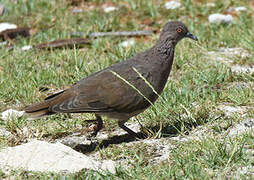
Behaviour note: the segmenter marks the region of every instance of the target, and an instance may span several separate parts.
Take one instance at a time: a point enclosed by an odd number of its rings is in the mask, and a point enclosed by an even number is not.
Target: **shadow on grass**
[[[76,145],[73,149],[77,151],[85,154],[90,153],[97,150],[95,149],[98,149],[107,148],[109,145],[116,144],[126,143],[136,141],[142,141],[142,139],[139,139],[136,138],[128,134],[118,136],[118,135],[112,137],[108,139],[105,139],[99,142],[91,142],[91,144],[80,144]],[[204,122],[198,122],[194,124],[180,122],[176,122],[176,123],[172,125],[168,125],[164,126],[160,131],[160,126],[156,126],[145,128],[150,130],[151,132],[155,132],[154,134],[159,131],[161,132],[161,136],[159,137],[173,137],[179,135],[181,131],[183,134],[188,135],[190,130],[200,125],[204,124]],[[139,135],[144,137],[143,139],[146,139],[144,136],[149,137],[153,137],[153,135],[146,134],[145,136],[142,131],[137,133]]]
[[[92,143],[88,145],[84,144],[80,144],[76,145],[73,149],[79,152],[86,154],[86,153],[90,153],[96,150],[97,149],[107,148],[109,145],[116,144],[120,144],[126,142],[124,143],[132,142],[138,140],[138,139],[128,134],[123,134],[125,135],[115,136],[114,136],[108,139],[103,140],[99,142],[90,142]],[[143,135],[143,133],[141,132],[138,133],[138,135]]]

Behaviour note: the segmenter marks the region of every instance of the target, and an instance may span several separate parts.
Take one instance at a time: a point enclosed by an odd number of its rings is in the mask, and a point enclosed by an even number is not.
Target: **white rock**
[[[245,132],[252,131],[253,133],[254,127],[254,119],[249,119],[245,120],[242,122],[234,126],[230,129],[229,128],[228,136],[233,136],[245,133]]]
[[[65,137],[64,137],[61,139],[57,140],[57,142],[59,142],[65,145],[70,147],[74,147],[81,144],[90,145],[91,145],[91,141],[87,140],[87,137],[85,136],[81,136],[78,134],[73,134],[73,135]]]
[[[163,141],[163,138],[159,139],[147,139],[143,140],[143,143],[147,144],[149,146],[153,148],[148,148],[146,149],[152,151],[151,154],[152,152],[155,156],[152,160],[153,163],[156,164],[167,160],[169,157],[172,150],[172,149],[176,146],[172,145],[166,141]]]
[[[195,140],[199,141],[208,136],[211,136],[210,131],[211,130],[207,127],[198,127],[192,131],[191,132],[189,135],[185,135],[183,136],[181,135],[170,138],[170,139],[181,142],[185,142]]]
[[[100,168],[103,170],[106,170],[112,173],[115,173],[116,172],[115,167],[116,169],[116,163],[114,161],[110,160],[104,160],[104,162],[103,160]]]
[[[246,11],[247,9],[247,8],[243,6],[238,6],[240,7],[235,7],[234,10],[238,12],[241,11]]]
[[[0,32],[1,32],[8,29],[13,29],[17,28],[17,25],[8,23],[0,23]]]
[[[16,118],[21,117],[24,113],[24,111],[19,111],[11,109],[9,109],[7,110],[3,112],[2,112],[1,116],[3,117],[0,117],[4,120],[8,120],[10,118]]]
[[[254,73],[254,66],[250,67],[252,66],[246,66],[248,65],[243,66],[237,65],[233,65],[231,68],[232,71],[238,73],[251,73],[249,74]]]
[[[108,6],[103,8],[104,10],[104,12],[108,13],[116,10],[117,8],[113,6]]]
[[[223,111],[226,116],[232,116],[234,114],[239,114],[241,115],[245,113],[246,111],[246,107],[242,107],[238,106],[235,107],[226,105],[219,105],[218,108]]]
[[[62,172],[66,172],[70,173],[77,172],[83,169],[102,170],[107,170],[111,172],[111,173],[115,173],[115,163],[112,161],[106,161],[100,162],[93,159],[83,154],[76,151],[71,148],[60,143],[56,143],[54,144],[42,141],[35,140],[28,143],[14,147],[10,147],[2,150],[0,153],[0,169],[7,169],[5,168],[14,169],[22,169],[30,171],[49,172],[53,172],[57,173]]]
[[[215,3],[209,2],[211,3],[207,3],[206,6],[211,7],[215,7],[217,5]]]
[[[129,39],[129,40],[124,41],[119,44],[120,46],[125,47],[132,46],[136,43],[135,42],[133,39]]]
[[[233,18],[232,15],[215,14],[210,14],[212,15],[209,15],[208,19],[210,23],[231,23],[233,22]]]
[[[27,45],[25,47],[24,45],[21,49],[24,51],[30,50],[32,47],[33,46]]]
[[[83,9],[78,8],[74,8],[72,11],[72,13],[80,13],[84,12]]]
[[[168,9],[176,9],[181,7],[181,3],[176,1],[170,1],[165,3],[165,8]]]
[[[247,82],[249,83],[239,81],[238,82],[234,82],[230,83],[228,87],[226,88],[229,89],[233,89],[231,88],[238,89],[250,89],[254,90],[254,82]]]
[[[243,177],[248,177],[245,179],[252,179],[254,176],[254,174],[253,165],[249,165],[244,167],[239,167],[237,168],[235,173],[233,174],[232,172],[233,176],[230,177],[235,177],[231,179],[243,179]]]

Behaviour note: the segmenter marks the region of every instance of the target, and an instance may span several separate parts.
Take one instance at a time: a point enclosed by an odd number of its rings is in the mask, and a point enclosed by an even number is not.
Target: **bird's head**
[[[162,32],[161,32],[159,41],[172,40],[176,42],[176,43],[182,39],[186,37],[192,39],[196,41],[198,40],[197,36],[194,35],[190,33],[187,27],[182,22],[176,21],[171,21],[173,22],[169,22],[164,25]]]

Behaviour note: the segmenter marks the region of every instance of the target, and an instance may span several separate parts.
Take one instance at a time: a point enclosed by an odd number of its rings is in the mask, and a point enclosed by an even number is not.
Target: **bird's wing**
[[[141,103],[139,102],[143,101],[143,97],[138,94],[136,90],[114,74],[110,71],[102,71],[80,81],[69,89],[65,91],[65,97],[69,97],[57,102],[60,102],[51,106],[51,111],[56,112],[68,112],[72,113],[77,112],[95,112],[128,111],[132,111],[138,108]],[[119,71],[123,77],[128,79],[128,70],[127,69]],[[131,79],[135,78],[132,73]]]

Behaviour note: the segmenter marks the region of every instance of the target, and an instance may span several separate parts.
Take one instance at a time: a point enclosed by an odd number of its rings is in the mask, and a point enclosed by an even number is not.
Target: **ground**
[[[138,52],[144,51],[156,43],[159,36],[159,32],[165,23],[170,20],[179,20],[184,22],[192,33],[199,37],[199,42],[194,42],[187,39],[182,40],[176,47],[174,64],[167,84],[161,96],[155,105],[136,117],[128,121],[130,126],[139,131],[137,120],[144,126],[140,131],[147,135],[147,139],[139,140],[122,135],[118,138],[119,130],[114,120],[104,118],[104,128],[89,145],[80,142],[92,125],[83,120],[94,119],[93,115],[85,114],[57,115],[33,121],[29,121],[24,117],[6,120],[0,119],[0,148],[19,146],[35,139],[52,143],[60,142],[99,161],[106,160],[111,160],[117,163],[115,173],[97,171],[84,169],[74,173],[56,173],[38,172],[23,170],[0,170],[0,178],[21,177],[25,179],[44,178],[58,179],[63,178],[75,179],[85,177],[90,180],[96,177],[100,179],[252,179],[254,175],[254,136],[253,132],[254,120],[254,35],[254,1],[208,0],[186,0],[178,1],[182,5],[176,9],[166,9],[165,5],[166,1],[146,1],[130,0],[112,1],[93,0],[89,1],[75,0],[48,0],[36,1],[22,0],[18,1],[10,0],[0,1],[9,11],[0,17],[0,22],[14,23],[20,27],[31,27],[32,36],[28,37],[21,37],[8,43],[14,46],[0,45],[0,112],[10,109],[20,110],[31,103],[40,101],[51,93],[68,87],[82,78],[99,70],[126,59]],[[81,32],[86,36],[93,32],[129,31],[135,30],[152,30],[156,32],[154,35],[141,37],[108,37],[91,39],[91,44],[80,47],[58,49],[40,50],[35,49],[23,51],[22,46],[33,45],[59,39],[71,38],[74,33]],[[223,23],[209,23],[208,16],[215,13],[228,14],[233,16],[233,22]],[[242,6],[247,7],[245,11],[238,11],[234,8]],[[132,44],[125,46],[121,43],[130,40]],[[104,8],[115,7],[110,10]]]

